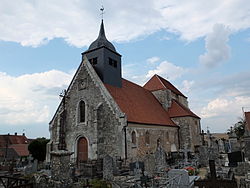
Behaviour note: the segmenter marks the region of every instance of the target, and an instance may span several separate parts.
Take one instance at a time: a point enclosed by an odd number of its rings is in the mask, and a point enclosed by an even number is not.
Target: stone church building
[[[70,156],[71,162],[80,162],[102,158],[107,154],[113,157],[118,157],[124,159],[137,159],[155,151],[157,146],[161,146],[166,152],[175,152],[181,149],[187,149],[193,151],[201,144],[200,133],[201,133],[200,122],[200,118],[189,109],[188,104],[187,97],[168,81],[160,76],[155,75],[142,87],[121,77],[121,56],[116,50],[112,43],[107,40],[105,34],[103,21],[102,20],[98,38],[89,46],[88,50],[82,53],[82,61],[68,88],[65,92],[62,101],[49,125],[50,135],[50,141],[47,146],[47,162],[51,157],[50,153],[55,151],[66,150],[74,153]]]

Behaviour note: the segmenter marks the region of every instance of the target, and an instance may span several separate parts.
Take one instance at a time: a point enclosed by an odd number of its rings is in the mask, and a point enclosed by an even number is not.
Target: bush
[[[49,141],[49,139],[47,139],[43,137],[44,138],[38,138],[34,140],[29,144],[28,149],[30,153],[31,153],[33,158],[38,160],[39,161],[44,161],[46,157],[46,146]]]

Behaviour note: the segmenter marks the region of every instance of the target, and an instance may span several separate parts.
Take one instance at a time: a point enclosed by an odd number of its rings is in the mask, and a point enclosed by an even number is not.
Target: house
[[[55,151],[66,150],[72,152],[71,161],[77,163],[102,158],[107,154],[113,157],[132,160],[146,155],[155,151],[159,145],[167,152],[175,152],[182,148],[194,151],[196,146],[201,145],[200,128],[200,118],[189,109],[188,104],[187,97],[180,92],[177,88],[168,81],[158,75],[154,75],[143,87],[121,77],[121,56],[116,50],[112,43],[108,41],[105,35],[103,20],[102,20],[98,38],[89,46],[88,50],[82,53],[82,61],[73,78],[68,88],[65,92],[62,101],[49,124],[50,136],[50,141],[47,146],[47,155],[46,160],[50,161],[51,157],[50,153]]]
[[[7,160],[16,160],[25,157],[29,156],[28,146],[30,142],[25,135],[26,134],[19,135],[18,136],[16,132],[14,135],[6,134],[8,135],[0,135],[0,161]]]

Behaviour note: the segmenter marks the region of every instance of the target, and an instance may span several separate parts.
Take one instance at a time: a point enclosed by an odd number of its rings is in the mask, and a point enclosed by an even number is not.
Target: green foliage
[[[231,129],[228,129],[228,133],[231,134],[229,133],[235,132],[235,135],[236,133],[238,139],[242,138],[244,134],[245,130],[246,121],[242,118],[239,118],[239,121],[236,123],[234,125]]]
[[[93,188],[112,188],[111,184],[103,180],[95,179],[91,181],[90,184],[91,184]]]
[[[46,157],[46,145],[49,141],[49,139],[47,139],[43,137],[44,138],[38,138],[34,140],[29,144],[28,149],[32,155],[34,159],[37,159],[39,161],[44,161]]]

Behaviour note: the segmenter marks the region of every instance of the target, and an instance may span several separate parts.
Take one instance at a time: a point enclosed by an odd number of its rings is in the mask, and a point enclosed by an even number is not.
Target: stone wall
[[[152,93],[157,99],[161,104],[165,110],[169,110],[168,109],[171,105],[171,91],[169,90],[156,90],[158,91],[153,91]]]
[[[80,66],[68,89],[65,107],[67,112],[66,123],[66,148],[73,153],[70,160],[75,161],[77,157],[77,143],[79,138],[84,137],[88,140],[88,159],[96,159],[101,157],[107,153],[112,156],[118,156],[124,158],[124,140],[123,127],[126,121],[125,117],[114,102],[108,92],[90,64],[85,60]],[[60,113],[62,110],[62,105],[61,103],[50,125],[51,139],[50,146],[50,150],[57,150],[60,122]],[[84,100],[85,106],[85,122],[79,122],[79,102]]]
[[[155,125],[149,125],[141,124],[129,123],[127,129],[127,147],[129,156],[127,157],[134,159],[139,158],[146,155],[146,154],[150,154],[155,152],[158,144],[160,144],[165,151],[167,152],[171,152],[171,147],[173,151],[176,147],[177,151],[179,146],[178,139],[178,127],[163,126]],[[132,144],[132,132],[135,131],[136,135],[136,144]],[[149,144],[147,143],[145,138],[146,136],[146,132],[150,133],[149,134]]]
[[[164,109],[168,110],[169,107],[171,107],[172,99],[174,99],[181,103],[183,105],[188,108],[188,103],[187,98],[183,97],[184,96],[177,95],[169,90],[167,88],[166,90],[162,90],[152,91],[152,93],[162,105],[164,108]]]
[[[180,140],[180,145],[181,149],[189,149],[193,151],[195,150],[195,146],[201,145],[201,139],[200,132],[201,134],[200,125],[200,121],[198,118],[190,117],[178,117],[174,118],[171,118],[176,124],[180,126],[179,134]]]

